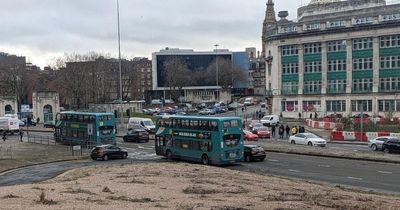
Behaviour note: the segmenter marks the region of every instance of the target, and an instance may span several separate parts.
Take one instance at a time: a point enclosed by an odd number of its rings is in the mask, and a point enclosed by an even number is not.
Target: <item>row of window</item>
[[[373,38],[371,37],[366,37],[368,38],[353,39],[353,50],[359,50],[372,49],[373,47]]]
[[[373,68],[373,58],[360,58],[356,59],[353,59],[353,70],[372,70]]]
[[[281,48],[282,54],[283,56],[298,55],[298,49],[297,45],[285,45],[287,46],[282,46]]]
[[[346,91],[346,87],[347,81],[345,80],[328,80],[327,91],[329,93],[345,93]]]
[[[380,47],[382,48],[395,47],[399,47],[400,45],[400,35],[392,35],[390,36],[386,36],[380,37]]]
[[[308,112],[315,111],[319,111],[321,106],[321,101],[303,101],[303,111],[310,111]]]
[[[328,72],[345,71],[346,71],[347,67],[346,60],[329,60],[328,63]]]
[[[317,94],[321,93],[322,82],[320,81],[305,81],[304,84],[304,94]]]
[[[321,61],[316,61],[312,62],[305,62],[304,65],[304,73],[311,73],[322,72],[322,65]]]
[[[287,95],[298,94],[298,83],[297,81],[295,82],[283,82],[282,85],[282,93],[283,95]]]
[[[400,89],[400,78],[398,77],[394,77],[390,78],[380,78],[380,87],[379,91],[382,92],[388,92],[399,91]]]
[[[372,110],[372,100],[352,100],[351,103],[351,110],[354,112],[362,112],[360,111],[371,112]],[[346,110],[346,101],[344,100],[327,100],[326,103],[326,111],[329,112],[345,112]],[[287,112],[291,112],[298,111],[298,101],[282,101],[281,104],[281,111]],[[312,110],[310,109],[305,110],[304,106],[314,106],[314,110],[318,111],[318,107],[320,107],[321,103],[320,101],[315,101],[311,103],[308,102],[306,103],[303,102],[303,109],[304,111],[308,111]],[[400,99],[397,106],[400,108]]]
[[[345,112],[346,110],[346,101],[344,100],[335,100],[331,101],[326,101],[326,111],[329,112]]]
[[[373,83],[373,79],[365,78],[367,79],[363,78],[365,79],[354,79],[353,82],[353,92],[372,92]]]
[[[321,43],[307,43],[309,44],[304,44],[304,54],[314,54],[321,53]]]
[[[298,74],[299,70],[299,68],[298,63],[293,63],[289,64],[283,64],[282,67],[282,74]]]
[[[381,112],[396,112],[400,111],[400,100],[378,100],[378,110]]]
[[[81,123],[94,123],[96,118],[96,116],[92,115],[86,115],[68,114],[62,114],[60,117],[61,120],[66,121]],[[113,116],[111,115],[102,115],[104,116],[99,116],[98,119],[100,121],[107,121],[112,120]]]
[[[355,112],[360,112],[364,111],[368,112],[372,112],[372,100],[352,100],[351,103],[352,111]]]
[[[159,119],[157,123],[158,126],[163,127],[176,128],[205,130],[218,130],[218,123],[217,121],[197,120],[191,120],[171,119]],[[235,127],[239,127],[239,121],[237,120],[227,120],[223,122],[223,124],[224,128]]]
[[[380,68],[382,69],[399,68],[400,68],[400,56],[388,56],[386,57],[380,57]]]
[[[327,43],[328,47],[328,52],[333,52],[346,51],[347,49],[347,44],[346,40],[338,40],[334,41],[331,41]]]

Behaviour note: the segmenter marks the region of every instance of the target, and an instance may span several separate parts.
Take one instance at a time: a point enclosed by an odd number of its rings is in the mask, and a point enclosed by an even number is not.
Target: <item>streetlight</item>
[[[217,102],[219,102],[219,87],[218,89],[219,84],[219,80],[218,75],[219,77],[218,62],[218,46],[220,45],[216,44],[213,46],[215,46],[216,62],[216,79],[217,95]]]
[[[120,41],[121,43],[120,28],[120,21],[119,4],[119,0],[117,0],[117,15],[118,33],[118,44],[119,62],[119,96],[120,108],[122,109],[118,111],[121,112],[123,110],[122,105],[122,73],[121,52],[121,46]],[[121,119],[122,117],[122,113],[120,113]]]

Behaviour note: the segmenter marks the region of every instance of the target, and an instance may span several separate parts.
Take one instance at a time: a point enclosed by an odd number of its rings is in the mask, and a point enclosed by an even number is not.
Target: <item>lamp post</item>
[[[120,21],[119,4],[119,0],[117,0],[117,16],[118,34],[118,46],[119,70],[119,96],[120,108],[119,112],[121,112],[119,115],[121,116],[120,118],[122,118],[122,102],[123,97],[122,94],[123,94],[122,87],[122,71],[121,54],[121,46],[120,41],[121,43],[120,28]],[[121,122],[121,119],[120,120]]]
[[[216,44],[213,46],[215,46],[216,62],[216,80],[217,96],[217,102],[219,102],[219,86],[218,88],[219,84],[219,76],[218,61],[218,46],[220,45]]]

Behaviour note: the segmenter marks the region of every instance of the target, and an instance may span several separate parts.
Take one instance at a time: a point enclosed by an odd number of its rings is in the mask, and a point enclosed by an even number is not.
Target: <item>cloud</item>
[[[136,0],[120,0],[122,50],[124,55],[133,56],[151,57],[151,53],[167,47],[193,48],[197,50],[211,50],[215,43],[232,50],[244,50],[244,48],[252,46],[261,49],[261,30],[264,17],[266,0],[154,0],[150,1]],[[3,1],[0,10],[2,17],[0,25],[0,50],[15,54],[27,56],[32,63],[43,66],[51,62],[51,59],[64,53],[85,53],[89,51],[95,51],[117,55],[117,33],[116,0],[14,0],[12,1]],[[296,7],[300,4],[298,0],[275,0],[276,12],[284,9],[290,11],[291,18],[295,17]]]

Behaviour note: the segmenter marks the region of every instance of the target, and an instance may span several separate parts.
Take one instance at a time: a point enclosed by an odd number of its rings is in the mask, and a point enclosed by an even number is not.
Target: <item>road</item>
[[[337,185],[344,185],[358,187],[379,192],[391,193],[400,195],[400,183],[398,178],[400,175],[400,167],[396,164],[379,163],[375,162],[351,160],[319,157],[293,155],[289,154],[269,153],[266,160],[262,162],[243,163],[242,165],[227,167],[232,169],[256,172],[264,175],[269,174],[299,179],[309,180]]]

